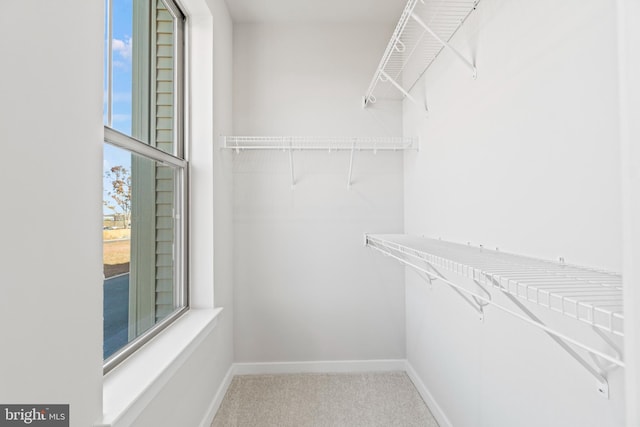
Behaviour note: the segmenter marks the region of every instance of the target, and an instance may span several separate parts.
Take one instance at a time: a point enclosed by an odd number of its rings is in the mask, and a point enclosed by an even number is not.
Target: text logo
[[[34,405],[30,404],[26,405],[17,405],[0,405],[0,427],[32,426],[35,427],[69,427],[69,405]]]

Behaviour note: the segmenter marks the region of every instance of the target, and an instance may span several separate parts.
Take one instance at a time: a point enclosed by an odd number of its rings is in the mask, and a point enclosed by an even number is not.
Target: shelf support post
[[[351,187],[351,182],[353,166],[354,154],[355,153],[356,139],[354,138],[351,149],[350,161],[348,177],[347,184],[347,188],[350,189]]]
[[[623,349],[622,349],[611,339],[606,335],[598,328],[594,326],[592,326],[593,331],[608,345],[609,345],[611,349],[615,352],[618,359],[622,360],[623,358]],[[615,366],[617,365],[612,365]]]
[[[289,142],[289,159],[290,163],[291,183],[291,188],[294,189],[295,185],[294,164],[293,158],[292,143],[292,139],[290,139]]]
[[[420,108],[428,112],[428,110],[425,105],[424,105],[419,102],[410,94],[398,83],[387,73],[383,70],[380,70],[380,77],[382,81],[387,81],[391,83],[395,87],[406,97],[412,102]]]
[[[466,66],[472,70],[473,79],[477,78],[477,67],[468,60],[447,42],[442,39],[433,31],[429,27],[415,12],[411,12],[411,17],[422,27],[428,32],[440,43],[445,47],[454,53]]]
[[[476,297],[477,296],[472,295],[472,297],[477,304],[479,308],[480,314],[479,314],[481,322],[482,321],[484,321],[484,307],[488,306],[490,304],[487,302],[483,301]],[[493,298],[491,294],[477,279],[473,279],[474,282],[478,287],[485,295],[486,297],[489,301]]]
[[[599,392],[604,398],[609,399],[609,387],[607,379],[602,373],[597,370],[561,338],[543,329],[544,332],[564,350],[590,373],[596,380],[598,393]],[[533,321],[541,325],[546,325],[541,320],[513,295],[506,291],[504,289],[494,278],[487,276],[487,277],[506,297]]]
[[[484,307],[489,304],[484,303],[474,296],[472,294],[472,300],[468,297],[461,291],[457,287],[451,286],[450,281],[441,273],[429,262],[425,260],[424,262],[428,267],[435,275],[425,271],[423,272],[429,276],[436,276],[432,279],[441,279],[445,283],[464,300],[478,313],[479,319],[480,321],[484,321]],[[479,287],[487,294],[489,299],[491,298],[491,295],[481,286]]]

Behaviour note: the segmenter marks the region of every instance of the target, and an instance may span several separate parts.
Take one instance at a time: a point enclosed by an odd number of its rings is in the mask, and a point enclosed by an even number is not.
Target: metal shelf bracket
[[[489,303],[482,300],[473,295],[472,296],[472,297],[476,302],[480,308],[480,320],[484,322],[484,307],[488,306],[490,304]],[[490,301],[492,297],[490,293],[481,283],[474,279],[474,282],[478,287],[485,295]]]
[[[595,378],[598,391],[602,397],[609,398],[609,388],[606,373],[611,370],[619,366],[612,363],[604,365],[598,355],[588,349],[585,349],[595,365],[598,369],[597,370],[579,354],[564,340],[560,337],[545,330],[544,332],[581,365]],[[507,292],[503,286],[491,276],[484,274],[485,278],[493,283],[495,287],[502,291],[502,293],[528,317],[535,323],[546,326],[544,322],[523,305],[515,296]],[[598,328],[592,327],[593,331],[612,349],[618,359],[622,360],[622,351],[615,343]]]
[[[383,70],[380,70],[379,79],[383,82],[389,82],[397,89],[408,99],[417,106],[422,109],[424,109],[428,114],[428,110],[426,105],[422,104],[414,97],[408,92],[397,82]]]
[[[352,143],[350,156],[349,173],[348,171],[347,188],[351,189],[353,165],[354,156],[356,144],[356,140],[354,139]]]
[[[289,143],[289,150],[288,148],[290,167],[291,187],[292,191],[295,187],[295,181],[294,168],[293,149],[292,140],[290,140]]]
[[[384,255],[395,259],[412,268],[417,272],[421,278],[425,278],[419,273],[422,273],[426,275],[430,284],[437,280],[440,280],[451,288],[455,292],[470,306],[477,312],[481,321],[484,321],[484,307],[489,304],[491,296],[484,287],[480,286],[483,291],[487,293],[488,299],[478,295],[471,294],[471,298],[464,294],[470,292],[449,280],[430,263],[424,259],[420,259],[425,263],[426,267],[420,266],[406,258],[407,256],[416,256],[404,251],[402,247],[398,247],[398,251],[406,257],[402,258],[392,253],[383,250],[375,246],[370,245],[367,235],[365,237],[366,244]]]
[[[422,27],[436,39],[436,40],[453,53],[469,68],[471,69],[473,78],[476,79],[477,77],[477,69],[474,64],[473,64],[462,55],[459,51],[454,48],[447,42],[438,36],[419,16],[412,12],[411,17]]]
[[[566,352],[571,357],[584,367],[587,372],[595,378],[598,392],[604,398],[609,399],[609,387],[605,372],[601,372],[600,369],[596,369],[578,353],[564,340],[560,337],[545,330],[543,331]],[[547,326],[541,320],[521,303],[515,296],[503,292],[503,294],[527,316],[534,322],[544,326]],[[595,360],[595,355],[591,352],[587,350],[588,354]],[[595,364],[600,368],[600,364],[596,362]]]
[[[436,275],[434,280],[439,279],[443,281],[446,284],[473,308],[477,312],[480,321],[484,321],[484,307],[489,304],[475,295],[470,293],[470,297],[460,290],[457,286],[453,286],[451,282],[430,263],[425,260],[425,263]],[[475,281],[478,286],[486,295],[489,300],[491,299],[491,295],[482,285]]]

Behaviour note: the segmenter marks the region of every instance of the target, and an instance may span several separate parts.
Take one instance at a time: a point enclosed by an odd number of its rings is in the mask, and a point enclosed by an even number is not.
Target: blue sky
[[[112,99],[113,115],[112,127],[127,134],[131,133],[131,115],[132,49],[133,45],[132,32],[132,0],[113,0],[113,33],[112,38],[113,70],[113,88]],[[107,72],[107,36],[106,31],[107,25],[105,25],[105,76]],[[105,97],[105,124],[107,106]],[[105,78],[105,96],[107,89],[107,83]]]
[[[132,82],[132,49],[133,45],[132,32],[132,0],[113,0],[113,28],[112,41],[113,75],[112,100],[112,127],[126,134],[131,135],[131,104]],[[105,144],[103,166],[104,172],[115,166],[120,165],[130,169],[131,161],[131,155],[125,151]],[[108,42],[107,25],[105,21],[105,35],[104,44],[105,48],[104,73],[105,78],[104,89],[105,98],[104,105],[104,123],[107,124],[107,80],[108,72],[107,50]],[[102,211],[106,214],[114,213],[106,208]],[[109,184],[106,179],[103,186],[107,187]]]

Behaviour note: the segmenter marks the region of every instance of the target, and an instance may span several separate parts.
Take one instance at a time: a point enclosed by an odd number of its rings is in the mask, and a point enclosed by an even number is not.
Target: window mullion
[[[104,138],[105,142],[109,143],[132,152],[164,164],[176,167],[183,168],[187,168],[187,161],[160,150],[145,143],[115,130],[105,126],[104,133]]]

